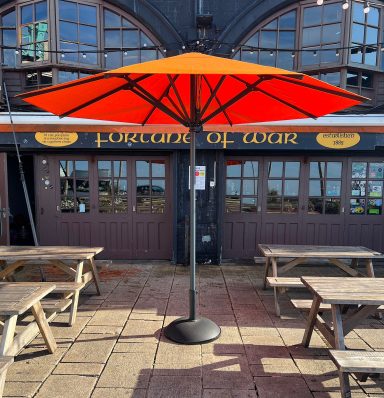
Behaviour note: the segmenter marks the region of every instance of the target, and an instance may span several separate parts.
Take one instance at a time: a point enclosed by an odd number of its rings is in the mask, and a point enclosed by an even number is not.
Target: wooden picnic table
[[[40,300],[55,289],[55,283],[22,283],[18,282],[12,283],[4,282],[0,282],[0,316],[3,320],[4,324],[0,346],[0,356],[14,356],[32,339],[36,336],[37,332],[40,331],[49,352],[52,353],[56,350],[57,346],[41,305]],[[27,311],[31,309],[34,316],[35,322],[31,322],[28,326],[15,336],[16,325],[18,317]]]
[[[94,257],[104,249],[100,247],[60,246],[2,246],[0,249],[0,264],[3,268],[0,272],[0,280],[9,277],[18,269],[32,264],[50,264],[62,270],[71,277],[71,283],[65,283],[60,286],[61,282],[57,282],[56,291],[64,292],[68,291],[71,296],[72,301],[69,320],[69,325],[72,325],[76,319],[77,310],[80,290],[89,282],[94,281],[96,288],[97,294],[101,295],[99,278],[95,264]],[[84,265],[89,265],[90,270],[84,273]]]
[[[308,347],[313,331],[315,325],[334,349],[345,350],[344,336],[348,334],[357,325],[365,318],[376,311],[379,306],[384,305],[384,278],[359,278],[337,277],[301,277],[303,283],[314,295],[312,306],[308,317],[307,324],[302,343]],[[319,314],[320,303],[331,304],[332,320],[333,328],[330,327]],[[343,320],[342,318],[343,309],[346,306],[354,306],[354,310],[345,312]]]
[[[306,245],[290,245],[268,244],[259,244],[258,246],[261,252],[265,257],[265,264],[263,282],[265,288],[270,267],[272,267],[272,276],[277,277],[284,274],[295,267],[300,264],[307,263],[309,259],[325,259],[349,275],[354,276],[363,276],[357,269],[359,260],[364,260],[367,277],[374,277],[373,259],[378,258],[384,258],[384,255],[368,248],[359,246],[328,246]],[[278,301],[278,297],[279,287],[274,287],[276,315],[280,315],[280,309]],[[286,259],[286,263],[282,266],[278,267],[277,262],[281,258]],[[351,265],[347,260],[351,260]]]

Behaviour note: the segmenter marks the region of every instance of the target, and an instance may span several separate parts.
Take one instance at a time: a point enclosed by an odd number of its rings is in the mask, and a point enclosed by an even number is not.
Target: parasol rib
[[[157,107],[159,109],[172,118],[176,120],[182,124],[182,125],[187,126],[189,122],[181,118],[178,114],[174,112],[169,108],[160,102],[148,92],[145,90],[139,85],[134,83],[135,82],[127,77],[126,78],[130,82],[132,82],[132,86],[131,91],[132,92],[150,104]]]
[[[275,75],[277,76],[273,76],[273,78],[287,82],[296,85],[300,85],[308,88],[312,88],[315,90],[324,92],[338,96],[340,96],[361,102],[362,101],[362,97],[355,94],[344,91],[337,91],[326,87],[322,87],[310,84],[301,80],[291,80],[291,79],[281,75]]]
[[[174,83],[175,83],[177,78],[176,77],[173,81],[171,75],[167,74],[167,76],[169,80],[173,90],[183,111],[185,119],[188,120],[189,120],[188,112],[187,111],[182,100],[181,99],[180,93],[178,92],[177,88]],[[181,75],[177,75],[178,77]],[[169,96],[168,98],[170,99]]]
[[[174,107],[181,117],[183,117],[183,115],[181,111],[176,104],[175,105],[169,96],[169,91],[171,87],[171,84],[169,84],[158,99],[158,101],[160,101],[165,97],[167,97],[171,102]],[[141,124],[144,125],[146,124],[153,113],[156,109],[156,106],[153,105],[152,108],[144,119]],[[175,81],[177,78],[178,77],[175,77]]]
[[[270,93],[269,93],[262,89],[258,87],[256,90],[273,99],[297,111],[304,115],[314,119],[317,119],[318,116],[314,115],[309,112],[306,111],[301,108],[286,101]]]
[[[251,84],[248,83],[248,85],[245,89],[221,106],[206,117],[205,118],[201,120],[201,124],[205,124],[206,122],[225,110],[226,109],[232,105],[251,92],[255,90],[258,84],[259,84],[267,78],[265,78],[261,77],[258,81]],[[232,74],[231,77],[233,77]]]
[[[226,118],[229,125],[232,126],[233,124],[231,120],[226,111],[227,110],[223,110],[223,113]],[[213,90],[208,80],[204,75],[203,78],[211,92],[211,94]],[[218,105],[221,106],[222,106],[221,102],[218,97],[214,94],[213,98],[215,98]],[[202,112],[202,114],[204,113],[207,107],[207,103],[204,108],[204,112]],[[216,92],[217,91],[216,89],[219,84],[215,87]]]
[[[204,78],[208,85],[211,90],[211,95],[208,99],[206,103],[201,111],[201,115],[205,115],[204,114],[209,106],[216,95],[217,92],[223,83],[225,79],[227,76],[225,75],[223,76],[222,76],[217,84],[213,90],[213,92],[205,77],[204,75]]]

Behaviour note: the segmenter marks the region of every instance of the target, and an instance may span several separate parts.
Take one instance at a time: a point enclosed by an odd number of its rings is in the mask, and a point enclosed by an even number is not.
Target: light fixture
[[[336,57],[339,57],[340,53],[338,49],[336,49]]]
[[[143,46],[146,47],[147,47],[147,43],[144,43]]]
[[[124,56],[127,56],[128,55],[128,51],[126,49],[124,52]]]
[[[65,53],[63,52],[61,52],[61,58],[65,58]]]
[[[349,7],[349,0],[344,0],[346,1],[342,4],[342,8],[345,10],[347,10]]]
[[[186,46],[184,45],[182,45],[182,49],[185,50],[186,48]]]
[[[233,47],[231,51],[232,51],[233,54],[235,51],[235,49]]]
[[[324,1],[325,0],[317,0],[317,5],[321,6],[322,4],[323,6]]]
[[[253,49],[252,51],[251,49],[250,54],[253,55],[254,53]]]
[[[370,3],[368,1],[364,1],[364,8],[363,10],[365,14],[369,13],[370,9]]]
[[[315,51],[317,50],[313,51],[313,56],[316,57],[317,55],[317,51]]]
[[[108,56],[107,52],[104,52],[104,57],[107,58]]]
[[[18,55],[19,53],[19,51],[16,47],[15,51],[15,55]]]
[[[295,56],[295,52],[292,52],[291,55],[292,58],[296,57]]]
[[[85,58],[87,57],[86,53],[82,53],[82,58],[86,59]]]
[[[269,55],[272,57],[274,56],[274,52],[271,50]]]

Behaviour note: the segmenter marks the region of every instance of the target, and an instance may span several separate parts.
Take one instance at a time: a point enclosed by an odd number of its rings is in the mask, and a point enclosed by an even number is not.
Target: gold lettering
[[[119,143],[123,141],[123,134],[121,133],[110,133],[109,136],[109,141],[112,143]],[[117,140],[114,139],[114,136],[117,135]]]
[[[183,142],[183,143],[188,144],[190,143],[190,133],[184,133],[182,134]]]
[[[212,144],[216,144],[221,142],[221,138],[220,133],[214,132],[207,134],[207,139],[208,143]],[[211,138],[215,137],[215,140],[211,139]]]
[[[144,143],[149,143],[149,140],[146,140],[144,139],[146,135],[144,134],[139,134],[140,140],[140,142],[146,144]]]
[[[125,133],[125,141],[123,142],[127,143],[130,142],[134,143],[138,143],[137,138],[136,140],[137,133]]]
[[[268,143],[273,144],[282,144],[283,133],[272,133],[268,135]],[[275,137],[277,137],[277,139],[275,140],[272,139]]]
[[[228,134],[227,132],[223,132],[222,143],[223,141],[223,148],[225,149],[227,148],[227,144],[231,144],[235,142],[232,139],[231,141],[227,140],[227,134]]]
[[[251,144],[252,143],[257,144],[261,144],[265,142],[267,138],[267,137],[266,133],[246,133],[243,138],[243,142],[247,144]],[[257,140],[258,136],[261,136],[261,140]]]
[[[97,135],[96,141],[95,141],[97,144],[97,148],[100,148],[101,147],[101,143],[106,143],[109,141],[107,140],[102,140],[101,137],[101,133],[98,132]]]
[[[181,134],[179,133],[175,134],[168,134],[167,136],[168,140],[168,144],[169,142],[177,144],[181,143]]]
[[[297,133],[285,133],[285,142],[283,143],[288,144],[286,143],[298,144],[296,140],[297,138]]]
[[[165,135],[161,133],[155,133],[151,135],[151,142],[157,144],[157,143],[161,143],[164,144],[165,142]],[[160,137],[158,140],[157,137]]]

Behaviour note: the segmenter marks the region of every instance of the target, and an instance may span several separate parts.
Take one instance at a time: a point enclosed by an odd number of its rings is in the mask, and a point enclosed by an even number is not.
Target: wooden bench
[[[330,356],[337,367],[339,372],[340,385],[341,389],[341,396],[344,398],[351,398],[351,394],[348,373],[363,373],[367,374],[374,373],[384,373],[384,352],[359,351],[355,350],[329,350]]]
[[[4,384],[5,384],[6,376],[7,371],[9,367],[14,361],[14,357],[10,356],[0,356],[0,398],[3,396]]]
[[[310,311],[312,305],[312,301],[311,299],[305,300],[307,299],[291,299],[291,301],[294,307],[299,310],[304,311]],[[331,311],[331,305],[329,304],[325,304],[321,303],[319,308],[319,312],[330,311]]]
[[[276,315],[280,315],[279,295],[281,290],[283,289],[290,288],[304,288],[304,286],[300,279],[301,278],[289,277],[266,277],[267,284],[274,288],[274,299]]]

